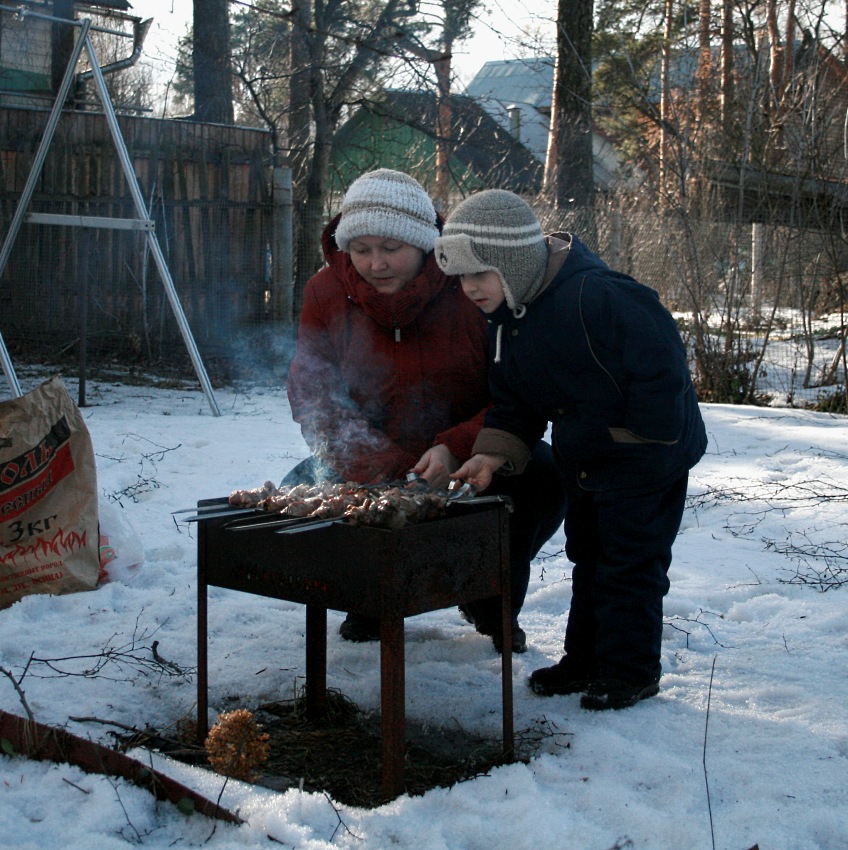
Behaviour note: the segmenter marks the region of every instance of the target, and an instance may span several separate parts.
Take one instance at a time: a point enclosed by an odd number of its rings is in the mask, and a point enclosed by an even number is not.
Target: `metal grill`
[[[210,585],[306,605],[306,705],[309,716],[319,716],[326,708],[327,609],[378,617],[381,622],[381,721],[384,792],[388,799],[402,793],[405,740],[404,623],[406,617],[494,596],[502,599],[503,654],[502,663],[503,745],[505,758],[512,757],[514,746],[512,692],[511,618],[508,531],[509,500],[502,497],[485,497],[450,503],[444,518],[409,525],[397,530],[352,525],[342,521],[281,524],[278,515],[254,513],[227,507],[226,498],[200,501],[194,519],[198,525],[198,737],[205,740],[208,725],[207,589]]]

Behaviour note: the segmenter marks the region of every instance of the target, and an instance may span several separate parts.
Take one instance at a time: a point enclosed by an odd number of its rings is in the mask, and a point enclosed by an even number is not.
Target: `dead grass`
[[[303,694],[289,700],[263,704],[250,710],[262,732],[268,735],[269,756],[253,778],[255,784],[281,791],[296,788],[311,792],[325,792],[340,803],[371,809],[388,801],[382,790],[382,747],[379,715],[365,714],[348,698],[336,690],[327,689],[327,713],[320,719],[307,719]],[[477,738],[460,729],[426,727],[406,718],[405,793],[418,796],[435,787],[447,787],[485,774],[494,767],[504,763],[502,741]],[[140,735],[120,736],[125,747],[144,746],[158,750],[177,760],[211,768],[205,750],[196,743],[196,723],[187,720],[177,724],[179,739],[168,738],[150,728]],[[524,735],[518,738],[519,749],[527,749]]]
[[[305,704],[301,698],[259,706],[253,714],[269,737],[270,755],[256,783],[280,790],[302,787],[309,791],[323,791],[342,804],[370,808],[386,802],[381,786],[382,756],[379,717],[362,713],[348,698],[338,692],[328,690],[328,710],[326,716],[317,720],[306,719]],[[493,767],[503,762],[502,741],[476,739],[459,730],[424,728],[407,718],[406,724],[407,740],[404,774],[406,794],[417,795],[435,787],[447,787],[486,773]]]
[[[296,788],[311,792],[323,792],[339,803],[365,808],[374,808],[388,801],[382,790],[382,750],[379,714],[365,714],[348,698],[336,690],[328,689],[326,715],[319,719],[307,719],[303,693],[289,700],[263,704],[249,709],[263,732],[268,735],[269,757],[253,778],[255,784],[281,791]],[[460,728],[426,726],[406,717],[405,794],[420,795],[435,787],[447,787],[484,775],[504,762],[501,739],[482,739]],[[125,746],[148,746],[176,759],[200,766],[210,767],[205,751],[196,744],[196,726],[193,720],[177,723],[179,739],[170,739],[151,729],[141,735],[121,736]],[[533,722],[532,728],[517,731],[515,737],[516,761],[528,762],[546,741],[548,748],[569,748],[571,736],[543,717]]]

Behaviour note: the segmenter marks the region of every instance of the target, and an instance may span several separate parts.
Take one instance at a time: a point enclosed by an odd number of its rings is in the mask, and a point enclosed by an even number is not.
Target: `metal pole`
[[[214,395],[213,390],[177,294],[169,270],[154,231],[147,231],[147,240],[161,277],[173,312],[200,382],[214,415],[220,416],[221,412]],[[86,31],[84,40],[97,90],[100,96],[108,124],[139,216],[143,218],[147,218],[147,211],[138,181],[123,138],[111,100],[90,39]]]
[[[31,169],[0,252],[0,277],[1,279],[11,254],[12,249],[37,183],[60,117],[62,108],[74,78],[74,73],[84,45],[84,41],[88,41],[89,20],[84,20],[81,26],[80,37],[75,45],[49,117]],[[22,392],[7,351],[0,335],[0,355],[5,373],[14,397],[20,397]]]
[[[87,19],[81,22],[79,37],[74,47],[28,178],[0,252],[0,278],[8,262],[14,242],[24,219],[74,77],[75,72],[83,47],[87,51],[95,84],[138,215],[143,219],[149,218],[135,172],[131,162],[99,63],[89,36],[91,21]],[[174,315],[205,395],[214,415],[221,415],[213,390],[178,297],[171,275],[155,234],[152,228],[147,231],[147,240],[161,277]],[[0,334],[0,359],[14,398],[23,394],[5,345]]]
[[[88,282],[90,266],[89,257],[92,243],[91,232],[87,229],[82,229],[78,243],[78,249],[81,254],[78,258],[79,276],[79,294],[80,338],[78,394],[78,405],[81,409],[86,406],[87,371],[88,355],[87,343],[88,329]]]
[[[0,362],[2,362],[3,369],[10,387],[13,398],[17,398],[23,395],[22,389],[17,377],[7,349],[2,337],[2,333],[0,333]]]

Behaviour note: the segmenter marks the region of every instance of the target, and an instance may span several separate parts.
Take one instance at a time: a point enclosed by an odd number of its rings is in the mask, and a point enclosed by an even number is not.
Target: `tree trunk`
[[[720,110],[722,126],[727,127],[732,108],[734,94],[733,71],[733,0],[723,0],[722,9],[721,42],[721,91]]]
[[[311,24],[311,0],[295,0],[292,4],[290,47],[290,69],[291,75],[289,87],[290,106],[288,114],[288,143],[289,157],[293,172],[293,179],[296,187],[303,187],[306,181],[311,120],[310,105],[310,90],[311,84],[309,35]],[[303,200],[305,193],[301,188],[299,200]]]
[[[591,41],[593,29],[593,0],[559,0],[557,26],[557,57],[555,75],[551,127],[551,140],[548,147],[547,186],[557,209],[591,206],[594,196],[592,129]]]
[[[291,75],[289,87],[290,106],[288,116],[288,157],[292,168],[294,217],[293,221],[294,265],[293,319],[299,315],[305,285],[311,275],[315,260],[312,248],[307,249],[307,243],[321,232],[320,207],[317,212],[319,220],[316,224],[314,213],[307,213],[307,206],[311,124],[310,92],[313,72],[310,68],[310,35],[312,12],[310,0],[296,0],[292,5],[292,21],[290,43],[290,67]]]
[[[669,79],[672,25],[674,0],[665,0],[665,15],[664,36],[662,44],[661,69],[660,124],[659,157],[659,182],[660,194],[662,198],[667,197],[670,187],[669,165],[670,155],[670,130],[672,117],[669,84]]]
[[[302,228],[297,261],[297,280],[295,288],[295,306],[298,316],[302,305],[303,293],[308,279],[320,269],[323,263],[323,253],[319,237],[323,230],[329,168],[332,146],[334,126],[329,117],[321,78],[317,75],[313,81],[312,109],[313,121],[312,154],[309,163],[307,178],[305,182],[306,194],[301,223]]]
[[[436,183],[434,195],[434,199],[441,211],[445,210],[448,203],[450,187],[450,174],[449,167],[450,143],[452,128],[452,112],[450,98],[450,85],[451,63],[450,55],[452,44],[446,41],[445,46],[445,55],[435,61],[434,66],[437,82],[438,122],[436,144]]]
[[[711,26],[711,0],[700,0],[699,11],[699,57],[697,77],[698,81],[698,106],[702,124],[710,111],[710,82],[712,75]]]
[[[194,38],[192,51],[194,84],[195,116],[196,120],[230,124],[234,121],[228,9],[229,0],[193,0],[193,22]]]
[[[794,77],[794,47],[796,28],[796,20],[795,16],[796,0],[789,0],[787,8],[785,48],[783,72],[784,86]]]
[[[559,77],[559,61],[557,57],[554,73],[554,85],[552,95],[552,105],[543,178],[542,193],[545,198],[553,200],[556,196],[558,149],[557,141],[558,133],[558,121],[559,111],[557,101],[557,90],[556,81]]]
[[[57,92],[61,86],[70,59],[73,52],[76,29],[72,25],[53,22],[51,26],[51,40],[52,44],[51,61],[51,84],[53,92]],[[65,19],[71,22],[74,18],[74,0],[54,0],[51,13],[53,17]],[[70,91],[68,99],[73,99],[73,90]]]
[[[781,44],[777,16],[776,0],[768,0],[767,9],[767,29],[769,41],[769,79],[770,85],[768,113],[773,121],[777,120],[778,105],[781,98],[783,83],[783,49]]]
[[[453,126],[453,116],[451,98],[451,52],[454,39],[453,34],[446,26],[443,32],[443,51],[428,49],[408,38],[400,39],[397,44],[402,50],[433,65],[437,83],[437,116],[435,138],[435,188],[432,194],[437,207],[441,212],[445,209],[449,199],[451,180],[449,165]]]

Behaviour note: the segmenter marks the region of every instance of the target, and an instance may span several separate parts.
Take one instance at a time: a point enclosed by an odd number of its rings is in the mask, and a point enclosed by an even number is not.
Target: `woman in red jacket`
[[[382,483],[403,478],[411,469],[435,487],[447,487],[450,475],[469,457],[489,403],[487,379],[487,331],[485,318],[464,295],[457,278],[444,276],[431,253],[442,224],[425,189],[408,174],[381,168],[357,178],[346,193],[340,214],[325,229],[322,240],[327,265],[307,283],[297,338],[297,352],[290,369],[287,389],[293,415],[314,455],[288,473],[282,485],[320,481]],[[547,444],[543,444],[526,474],[509,480],[504,490],[514,501],[510,539],[513,580],[513,651],[526,649],[525,635],[517,626],[517,617],[526,593],[531,559],[561,524],[564,513],[564,490]],[[499,605],[495,599],[464,606],[463,614],[500,649]],[[339,632],[348,640],[370,640],[379,638],[379,622],[357,615],[348,615]]]

